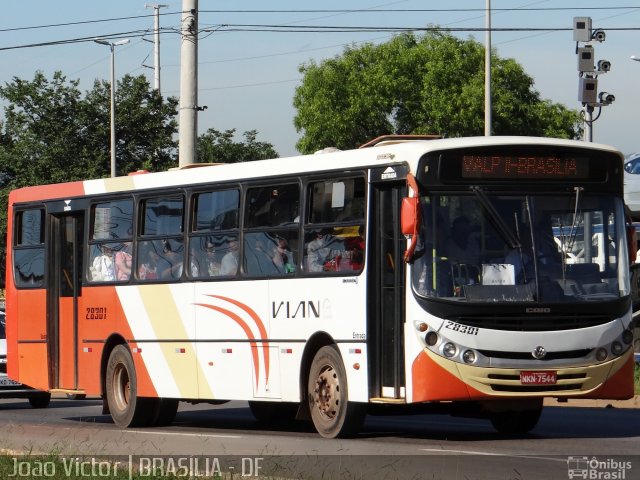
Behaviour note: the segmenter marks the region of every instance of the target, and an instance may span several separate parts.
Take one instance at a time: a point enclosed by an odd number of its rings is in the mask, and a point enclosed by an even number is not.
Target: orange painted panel
[[[82,296],[79,300],[79,317],[78,321],[79,339],[79,388],[84,389],[88,394],[96,395],[101,393],[101,365],[105,342],[114,334],[119,336],[128,342],[134,338],[118,298],[116,288],[112,286],[97,286],[89,287],[85,286],[82,291]],[[138,382],[138,394],[142,396],[157,397],[157,393],[152,383],[145,365],[140,356],[132,351]],[[137,346],[134,342],[128,345],[131,350]],[[144,344],[139,346],[144,349]]]
[[[609,379],[600,387],[590,394],[579,398],[610,399],[628,399],[634,397],[634,361],[633,354],[630,354],[628,359],[622,367]]]
[[[436,401],[441,400],[447,401],[452,400],[470,400],[474,399],[487,398],[484,394],[468,386],[462,381],[444,369],[428,357],[428,356],[423,350],[415,359],[412,366],[412,379],[413,385],[412,402]]]
[[[18,380],[22,383],[37,389],[46,390],[49,388],[47,364],[47,348],[45,343],[34,343],[32,344],[20,344],[18,347],[18,369],[20,373],[18,377],[14,377],[10,373],[9,376]]]
[[[27,187],[12,191],[10,195],[10,203],[35,201],[44,199],[69,198],[84,195],[84,185],[82,181],[74,182]]]

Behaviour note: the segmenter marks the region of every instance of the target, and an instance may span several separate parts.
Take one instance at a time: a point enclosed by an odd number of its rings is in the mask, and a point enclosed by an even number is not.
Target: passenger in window
[[[346,237],[344,242],[345,250],[340,268],[342,270],[349,270],[356,271],[361,269],[363,265],[364,239],[362,235],[364,229],[360,226],[358,230],[358,235]]]
[[[204,270],[208,276],[216,276],[220,275],[221,266],[218,260],[216,252],[215,245],[211,241],[207,240],[204,247],[204,257],[201,262]]]
[[[103,244],[97,247],[99,252],[93,260],[91,268],[90,267],[92,281],[102,282],[115,281],[115,273],[113,251],[110,245]]]
[[[163,270],[160,275],[160,279],[178,279],[182,276],[183,268],[183,259],[182,254],[174,251],[169,241],[165,241],[163,244],[163,258],[169,263],[169,267]]]
[[[115,260],[115,276],[117,281],[128,281],[130,277],[131,273],[132,265],[132,257],[130,251],[131,246],[130,242],[126,242],[120,251],[116,252],[114,256]]]
[[[138,271],[138,275],[141,280],[152,280],[158,278],[158,273],[157,269],[159,256],[155,251],[149,250],[147,254],[146,262],[139,265]]]
[[[238,240],[234,239],[229,242],[229,250],[224,256],[221,261],[220,270],[220,275],[228,276],[236,274],[238,270],[239,260],[239,245]]]
[[[310,272],[320,272],[328,270],[327,265],[331,258],[332,251],[329,245],[331,240],[326,229],[319,230],[314,230],[315,238],[307,244],[307,267]]]
[[[283,238],[278,238],[273,252],[272,260],[279,272],[287,274],[295,272],[295,263],[293,260],[293,255],[289,247],[287,240]]]

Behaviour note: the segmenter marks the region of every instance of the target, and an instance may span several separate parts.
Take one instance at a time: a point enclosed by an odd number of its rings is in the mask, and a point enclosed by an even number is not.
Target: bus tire
[[[39,393],[28,398],[29,403],[32,408],[46,408],[50,404],[51,394],[49,393]]]
[[[519,411],[512,411],[496,412],[492,413],[490,420],[493,426],[499,433],[508,435],[515,434],[523,434],[528,432],[534,428],[537,424],[541,415],[542,409],[542,402],[541,402],[538,408]]]
[[[170,398],[157,398],[159,399],[154,399],[153,412],[151,423],[152,426],[168,426],[172,424],[178,411],[179,400]]]
[[[320,435],[326,438],[348,437],[356,434],[363,425],[366,414],[366,403],[348,402],[348,388],[346,374],[339,351],[335,345],[328,345],[319,349],[314,358],[310,368],[307,395],[310,413],[313,424]]]
[[[121,427],[137,427],[150,425],[154,412],[152,399],[139,398],[137,394],[137,377],[132,357],[127,347],[123,345],[116,345],[110,355],[106,370],[106,391],[110,412],[114,423]]]
[[[269,424],[292,423],[295,419],[300,403],[261,401],[249,401],[249,407],[256,420],[262,423]]]

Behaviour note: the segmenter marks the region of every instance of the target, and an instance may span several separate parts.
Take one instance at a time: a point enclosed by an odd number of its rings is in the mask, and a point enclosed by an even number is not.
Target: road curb
[[[627,400],[612,400],[590,399],[571,398],[564,400],[559,400],[555,398],[544,398],[544,406],[565,407],[599,408],[640,408],[640,395],[636,395],[632,398]]]

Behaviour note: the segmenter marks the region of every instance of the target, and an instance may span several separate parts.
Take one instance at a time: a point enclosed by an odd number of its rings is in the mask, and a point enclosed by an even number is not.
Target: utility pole
[[[492,119],[491,80],[491,4],[490,0],[486,0],[486,15],[485,24],[486,28],[485,39],[485,130],[485,136],[491,136],[492,132],[491,125],[492,127]]]
[[[180,88],[179,133],[179,167],[195,163],[196,157],[197,117],[197,46],[198,24],[198,9],[197,0],[183,0],[181,32],[181,65]]]
[[[145,4],[145,8],[154,8],[154,88],[161,94],[161,88],[160,73],[161,69],[160,56],[160,34],[159,11],[160,9],[168,6],[163,4]]]

